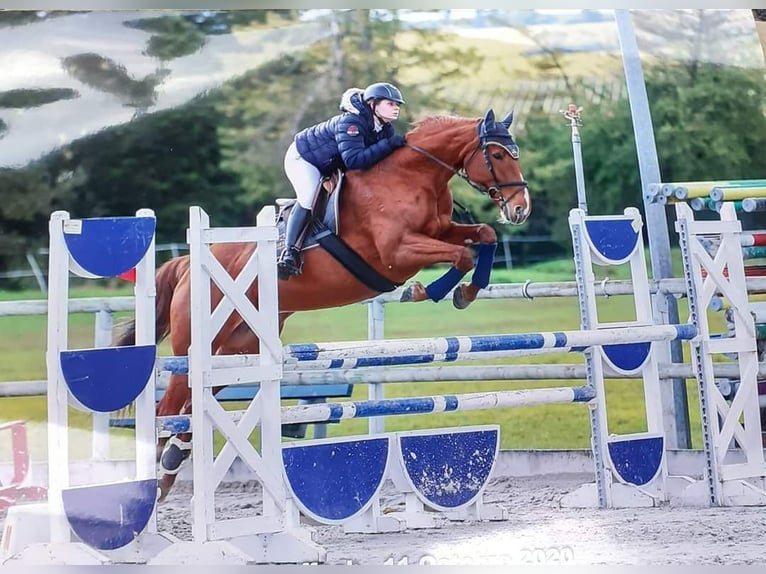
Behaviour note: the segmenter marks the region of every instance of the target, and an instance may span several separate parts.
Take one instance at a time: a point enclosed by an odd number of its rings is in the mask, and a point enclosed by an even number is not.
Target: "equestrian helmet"
[[[371,100],[387,99],[403,105],[405,102],[399,89],[390,83],[382,82],[370,84],[364,91],[363,95],[363,99],[366,103]]]

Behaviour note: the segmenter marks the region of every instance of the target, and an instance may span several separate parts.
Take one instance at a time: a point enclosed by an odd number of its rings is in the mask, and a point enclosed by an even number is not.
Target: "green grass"
[[[532,301],[514,299],[480,300],[464,311],[455,310],[450,303],[388,304],[385,311],[385,337],[396,338],[570,330],[579,329],[579,314],[576,298],[539,298]],[[590,434],[587,407],[570,404],[443,414],[389,417],[385,422],[388,431],[460,425],[501,424],[502,448],[589,448]],[[45,379],[46,318],[41,316],[0,317],[0,381]],[[359,304],[341,308],[298,313],[287,322],[282,337],[284,343],[321,341],[358,340],[367,338],[367,308]],[[645,429],[642,385],[637,381],[611,380],[606,382],[610,432],[629,433]],[[386,385],[386,396],[418,396],[480,391],[580,385],[580,381],[520,381],[499,381],[419,383],[399,383]],[[3,398],[1,420],[25,419],[33,428],[31,440],[34,458],[45,456],[45,436],[46,404],[44,397]],[[571,281],[571,261],[552,261],[538,266],[516,270],[495,270],[493,280],[498,282],[549,281]],[[93,342],[94,320],[92,314],[70,314],[69,348],[90,348]],[[601,321],[633,320],[632,297],[618,296],[598,301]],[[72,442],[73,456],[88,457],[90,441],[87,431],[91,423],[89,414],[70,409],[72,416],[71,425],[82,432]],[[582,355],[560,354],[516,358],[495,363],[582,363]],[[365,434],[368,422],[362,418],[329,425],[329,436]],[[700,448],[698,402],[695,383],[688,381],[687,386],[694,446]],[[128,289],[110,290],[90,288],[73,290],[72,297],[130,295]],[[116,443],[113,456],[125,455],[131,431],[112,430]],[[0,300],[41,298],[40,292],[0,293]],[[355,386],[353,399],[367,399],[367,385]],[[432,280],[440,270],[427,270],[417,277],[425,282]],[[0,438],[0,457],[7,456],[8,441]],[[166,341],[160,348],[160,355],[171,354]],[[685,321],[685,304],[681,301],[679,306]],[[617,268],[614,278],[621,278],[622,271]],[[115,321],[130,314],[116,314]],[[242,408],[234,403],[229,408]]]

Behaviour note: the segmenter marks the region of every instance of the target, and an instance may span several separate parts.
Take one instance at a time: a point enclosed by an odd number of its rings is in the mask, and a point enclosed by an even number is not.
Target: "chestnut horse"
[[[471,283],[458,285],[453,294],[455,306],[465,308],[488,283],[496,245],[496,232],[487,224],[460,224],[452,221],[453,198],[447,183],[457,174],[497,206],[501,223],[523,224],[531,213],[531,199],[520,168],[518,147],[509,131],[513,113],[497,122],[492,109],[482,118],[436,116],[420,120],[406,136],[407,145],[366,171],[348,171],[339,201],[339,235],[375,272],[394,287],[406,282],[426,266],[445,263],[452,265],[445,275],[427,286],[415,281],[403,292],[403,301],[441,300],[473,268]],[[293,312],[343,306],[376,296],[380,293],[359,280],[324,249],[305,249],[303,274],[278,283],[279,329]],[[158,269],[156,277],[156,332],[159,342],[169,334],[174,355],[185,356],[190,345],[190,288],[188,255],[172,259]],[[235,312],[215,338],[212,351],[219,354],[257,354],[258,339]],[[190,435],[172,436],[161,456],[161,500],[167,493],[183,460],[190,452]],[[157,407],[157,416],[188,414],[192,408],[186,375],[172,375],[167,389]],[[253,252],[254,244],[233,243],[212,245],[211,250],[233,278],[237,276]],[[133,327],[131,323],[117,344],[132,344]],[[478,259],[475,269],[470,245],[478,245]],[[254,284],[246,293],[256,304],[257,288]],[[222,295],[214,286],[212,305],[217,304]]]

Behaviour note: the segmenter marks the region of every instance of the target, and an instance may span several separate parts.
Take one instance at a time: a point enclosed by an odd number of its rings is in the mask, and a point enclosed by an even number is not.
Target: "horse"
[[[400,299],[407,301],[442,300],[454,287],[453,304],[460,309],[466,308],[488,284],[497,240],[493,226],[453,222],[453,198],[448,183],[456,174],[497,206],[499,223],[522,225],[531,214],[531,197],[520,167],[519,149],[510,131],[514,113],[497,122],[492,108],[481,118],[434,115],[415,122],[406,135],[406,144],[368,170],[350,170],[345,174],[342,192],[338,191],[337,235],[381,281],[364,281],[324,250],[305,247],[303,274],[278,282],[279,333],[292,313],[354,304],[404,284],[426,266],[449,262],[450,270],[427,286],[415,281],[405,289]],[[172,353],[178,356],[187,355],[190,344],[190,294],[189,255],[171,259],[156,271],[156,334],[158,342],[170,335]],[[158,442],[160,502],[168,494],[181,464],[190,454],[191,436],[187,432]],[[258,339],[237,314],[233,313],[214,339],[212,352],[219,354],[258,354]],[[186,375],[173,374],[156,410],[158,417],[191,413],[191,398]],[[211,251],[233,278],[239,274],[256,247],[252,244],[231,243],[211,245]],[[133,344],[135,326],[132,320],[115,344]],[[257,307],[257,279],[246,293]],[[223,296],[214,284],[211,303],[214,308]],[[479,246],[475,267],[470,246]],[[471,283],[458,283],[473,269]]]

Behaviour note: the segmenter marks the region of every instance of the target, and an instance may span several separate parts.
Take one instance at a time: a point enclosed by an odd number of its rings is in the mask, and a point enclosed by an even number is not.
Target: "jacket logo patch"
[[[359,134],[359,129],[356,125],[352,125],[347,128],[347,134],[353,136],[355,136]]]

